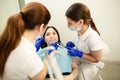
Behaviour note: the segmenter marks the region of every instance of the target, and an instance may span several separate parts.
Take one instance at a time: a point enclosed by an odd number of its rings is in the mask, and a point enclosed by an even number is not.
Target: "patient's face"
[[[49,28],[46,32],[45,36],[45,40],[47,44],[48,45],[49,45],[55,42],[58,42],[58,36],[56,32],[53,28]]]

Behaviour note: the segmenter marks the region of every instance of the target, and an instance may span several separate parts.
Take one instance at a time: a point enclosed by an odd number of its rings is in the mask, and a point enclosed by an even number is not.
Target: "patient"
[[[72,59],[72,57],[68,54],[67,50],[63,45],[61,42],[59,34],[56,28],[52,26],[48,26],[45,31],[42,38],[38,38],[40,39],[38,40],[39,43],[38,43],[37,42],[36,40],[36,48],[38,49],[38,45],[40,43],[40,48],[39,52],[37,49],[38,53],[38,54],[42,59],[42,61],[45,57],[46,52],[43,50],[41,49],[44,49],[51,45],[53,43],[57,42],[60,46],[55,47],[57,51],[58,51],[63,54],[66,54],[66,56],[63,56],[59,54],[55,54],[56,59],[59,67],[64,77],[64,80],[73,80],[77,77],[78,71],[78,67],[74,59]],[[48,80],[50,79],[49,72],[46,76],[46,79]],[[40,40],[41,41],[39,42],[39,41]],[[61,46],[63,47],[60,47]]]

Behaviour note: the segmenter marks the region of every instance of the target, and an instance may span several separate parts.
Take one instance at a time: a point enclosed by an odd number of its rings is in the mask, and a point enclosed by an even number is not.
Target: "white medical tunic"
[[[86,32],[82,34],[82,35],[78,37],[78,35],[77,33],[73,41],[75,44],[77,49],[83,52],[83,53],[90,54],[91,51],[94,51],[103,49],[103,42],[97,32],[95,31],[89,26],[89,27]],[[97,65],[99,65],[99,63],[94,63],[82,58],[76,58],[79,65],[79,70],[80,68],[79,72],[80,72],[78,76],[78,80],[90,80],[95,76],[98,71]]]
[[[43,69],[43,63],[39,57],[36,53],[36,49],[32,43],[26,39],[22,37],[21,41],[17,48],[12,51],[8,58],[6,63],[4,72],[3,76],[3,80],[31,80],[28,78],[32,78],[33,77]]]

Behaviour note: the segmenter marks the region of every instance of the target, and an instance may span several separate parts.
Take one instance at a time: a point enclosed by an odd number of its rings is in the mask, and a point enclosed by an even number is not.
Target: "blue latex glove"
[[[68,52],[71,56],[78,57],[82,58],[83,54],[83,52],[73,48],[67,48],[68,50]]]
[[[38,38],[35,43],[36,51],[36,52],[40,49],[41,45],[45,42],[44,37],[40,37],[42,38]]]
[[[49,46],[53,46],[55,49],[56,51],[58,47],[59,42],[58,44],[58,42],[55,42],[53,43]]]
[[[58,47],[58,42],[54,42],[56,43],[53,43],[49,46],[53,46],[55,49],[56,51]],[[50,53],[54,50],[50,50],[49,49],[48,54],[52,54]]]
[[[71,48],[75,47],[75,45],[72,41],[68,41],[66,44],[66,47]]]

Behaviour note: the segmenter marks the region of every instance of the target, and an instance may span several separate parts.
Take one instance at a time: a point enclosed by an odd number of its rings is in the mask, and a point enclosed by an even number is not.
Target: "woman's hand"
[[[41,37],[37,39],[35,43],[36,51],[36,52],[39,51],[39,50],[41,46],[45,41],[44,37]]]
[[[66,75],[68,76],[64,76],[64,80],[74,80],[74,78],[70,75]]]
[[[66,44],[67,49],[68,48],[72,48],[76,46],[75,45],[72,41],[68,41]]]

